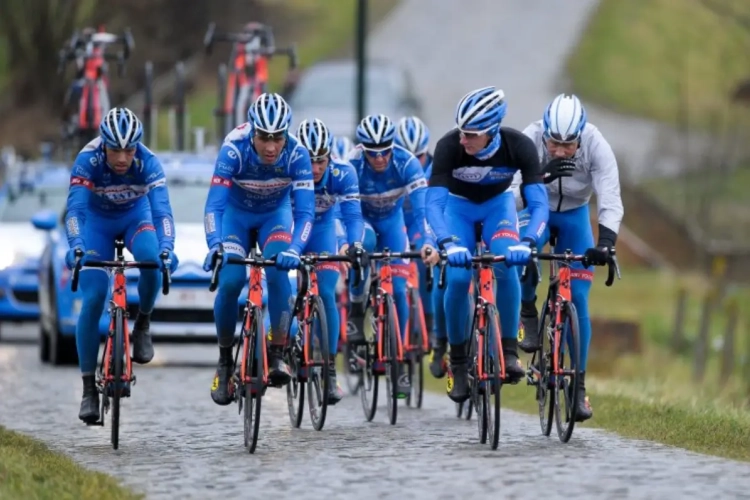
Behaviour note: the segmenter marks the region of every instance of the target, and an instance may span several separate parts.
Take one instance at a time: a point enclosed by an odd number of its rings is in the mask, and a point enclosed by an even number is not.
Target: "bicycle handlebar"
[[[159,257],[166,265],[163,266],[156,262],[150,261],[124,261],[126,260],[104,261],[88,260],[83,264],[84,253],[79,249],[75,250],[75,261],[71,283],[71,291],[76,292],[78,288],[79,275],[80,271],[83,267],[93,268],[138,269],[157,269],[161,268],[162,276],[162,291],[163,295],[168,295],[171,282],[171,274],[169,266],[169,255],[166,251],[161,253]]]
[[[486,254],[472,256],[471,262],[473,265],[480,264],[490,264],[504,262],[506,259],[504,255],[496,255],[489,253],[484,253]],[[446,284],[445,281],[446,277],[447,257],[447,253],[443,250],[440,254],[440,260],[438,264],[440,269],[438,281],[438,289],[444,289]]]
[[[216,34],[216,23],[210,23],[207,31],[204,37],[204,47],[209,56],[212,52],[214,42],[244,43],[248,43],[256,37],[265,37],[268,41],[266,46],[250,50],[249,53],[253,55],[257,55],[270,58],[275,55],[284,55],[290,58],[290,69],[296,69],[298,65],[297,47],[293,44],[284,48],[279,48],[275,46],[272,27],[266,25],[262,25],[257,29],[250,32],[228,33]]]
[[[268,267],[275,266],[276,262],[275,259],[268,259],[244,258],[236,256],[231,256],[226,259],[226,264],[261,267]],[[223,260],[224,256],[223,251],[219,251],[213,254],[211,267],[212,269],[212,274],[208,290],[212,292],[216,290],[219,284],[219,271],[221,267],[217,264]]]
[[[585,255],[576,255],[568,250],[563,253],[539,253],[535,250],[532,250],[531,261],[539,260],[569,262],[585,262]],[[608,275],[605,284],[607,287],[613,286],[615,275],[619,281],[621,279],[621,275],[618,262],[616,256],[616,252],[613,246],[609,251],[609,256],[608,261],[606,264],[608,268]]]

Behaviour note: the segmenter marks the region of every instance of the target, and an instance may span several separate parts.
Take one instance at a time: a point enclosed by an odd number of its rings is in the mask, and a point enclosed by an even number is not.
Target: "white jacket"
[[[565,212],[588,204],[593,193],[597,194],[598,223],[618,234],[624,212],[620,192],[619,172],[617,162],[611,147],[596,126],[589,123],[584,128],[581,140],[581,144],[574,157],[576,168],[572,177],[564,177],[546,184],[549,199],[550,211]],[[543,167],[550,159],[543,141],[543,128],[542,119],[529,125],[523,132],[535,142]],[[520,195],[520,177],[514,178],[513,189],[518,206]]]

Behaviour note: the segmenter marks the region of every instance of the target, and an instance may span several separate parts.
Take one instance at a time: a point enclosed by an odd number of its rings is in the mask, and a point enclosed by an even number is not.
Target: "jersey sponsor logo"
[[[94,193],[116,204],[125,204],[129,202],[134,201],[144,196],[148,190],[147,186],[137,185],[110,185],[112,186],[97,187],[94,189]]]
[[[403,188],[398,188],[379,193],[360,193],[361,202],[369,208],[388,208],[393,207],[404,194],[406,190]]]
[[[231,150],[227,151],[227,156],[232,159],[237,159],[238,157],[237,153],[233,150],[229,149]]]
[[[501,238],[506,238],[514,240],[514,241],[518,241],[519,239],[518,233],[512,229],[504,228],[496,231],[492,236],[491,240],[495,240]]]
[[[205,215],[204,220],[204,226],[206,233],[212,233],[216,231],[216,225],[215,214],[212,212]]]
[[[307,241],[310,235],[312,229],[312,225],[310,222],[306,222],[302,231],[300,237],[303,242]]]
[[[493,167],[489,166],[466,166],[452,170],[452,176],[457,179],[466,182],[479,182],[489,174]]]
[[[159,187],[166,187],[166,178],[162,177],[162,178],[150,183],[146,186],[147,190],[150,191]]]
[[[343,202],[350,201],[356,201],[360,200],[360,196],[359,193],[350,193],[352,194],[347,194],[340,197],[339,196],[339,200]]]
[[[146,181],[148,183],[149,183],[155,180],[161,175],[164,173],[158,169],[157,171],[153,172],[149,175],[147,176]]]
[[[547,225],[544,221],[540,226],[536,233],[536,237],[540,239],[545,230]]]
[[[224,162],[219,161],[216,165],[216,170],[221,173],[226,175],[230,175],[234,174],[234,168],[226,163]]]
[[[74,216],[67,219],[66,223],[66,227],[67,233],[69,237],[73,237],[80,236],[80,228],[78,218]]]
[[[427,187],[427,183],[426,179],[422,178],[420,178],[408,185],[406,189],[407,189],[408,194],[420,188],[425,188]]]
[[[288,188],[291,183],[291,179],[287,178],[275,178],[263,180],[259,179],[239,179],[235,177],[233,181],[243,189],[249,192],[264,196],[272,196]]]
[[[225,254],[239,255],[244,258],[247,254],[246,250],[242,245],[238,243],[229,242],[225,242],[222,244]]]
[[[223,178],[215,175],[212,178],[211,183],[212,185],[216,185],[226,187],[231,187],[232,185],[232,180]]]
[[[303,157],[303,149],[300,147],[296,147],[291,153],[289,163],[291,164],[295,163],[298,160]]]
[[[280,241],[286,243],[291,243],[292,237],[290,233],[285,231],[275,232],[270,234],[266,240],[264,246],[272,242]]]
[[[93,183],[89,180],[82,177],[75,176],[71,178],[70,186],[75,186],[80,185],[89,189],[93,189]]]
[[[571,269],[571,274],[570,272],[571,279],[576,280],[580,280],[593,282],[593,271],[589,270],[581,269]]]
[[[313,190],[314,188],[314,184],[312,180],[297,180],[292,183],[292,189],[295,190],[301,189],[304,190]]]
[[[165,237],[170,237],[170,239],[173,235],[172,222],[168,219],[170,218],[164,218],[162,222],[162,226],[163,232]]]
[[[95,156],[91,156],[89,159],[89,164],[90,162],[91,166],[97,166],[98,162],[98,158]]]

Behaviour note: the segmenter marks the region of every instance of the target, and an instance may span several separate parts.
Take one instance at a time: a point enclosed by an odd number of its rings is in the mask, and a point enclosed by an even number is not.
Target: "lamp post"
[[[367,0],[358,0],[356,26],[356,32],[355,41],[356,45],[355,50],[357,66],[356,95],[356,108],[357,123],[363,119],[366,113],[365,107],[366,85],[365,79],[366,71],[366,48],[367,26],[367,12],[368,4]]]

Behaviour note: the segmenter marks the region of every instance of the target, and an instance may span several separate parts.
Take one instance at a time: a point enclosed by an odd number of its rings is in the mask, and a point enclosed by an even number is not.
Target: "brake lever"
[[[169,252],[164,251],[160,254],[160,258],[163,262],[162,275],[162,291],[163,295],[168,295],[170,289],[171,281],[171,273],[170,269],[172,261],[169,257]]]

